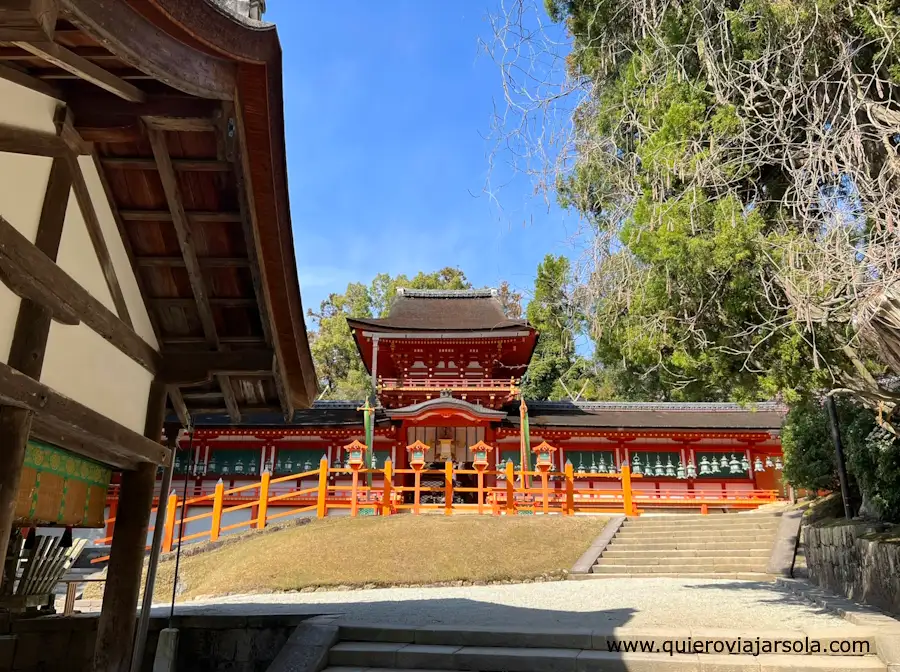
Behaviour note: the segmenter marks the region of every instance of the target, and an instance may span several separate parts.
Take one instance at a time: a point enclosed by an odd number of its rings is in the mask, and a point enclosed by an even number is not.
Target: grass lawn
[[[289,591],[315,586],[348,586],[440,583],[460,580],[475,581],[519,580],[568,570],[598,535],[607,521],[600,517],[537,517],[423,516],[402,515],[383,518],[328,518],[305,525],[257,536],[181,560],[179,582],[185,586],[178,599],[231,594]],[[171,593],[175,562],[160,563],[156,592],[157,599]]]

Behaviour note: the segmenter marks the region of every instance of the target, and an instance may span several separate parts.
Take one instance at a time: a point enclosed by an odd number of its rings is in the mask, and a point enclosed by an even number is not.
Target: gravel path
[[[398,588],[327,592],[244,595],[193,601],[176,606],[177,614],[199,613],[211,614],[339,613],[352,621],[406,624],[536,625],[566,627],[634,626],[751,628],[755,631],[810,627],[852,627],[847,621],[806,602],[769,583],[745,581],[656,578],[652,579],[617,579],[466,587]]]

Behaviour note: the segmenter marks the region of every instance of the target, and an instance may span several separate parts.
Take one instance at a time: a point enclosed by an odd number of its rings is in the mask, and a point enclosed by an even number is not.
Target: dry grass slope
[[[464,581],[522,580],[567,570],[601,531],[606,520],[598,517],[532,517],[418,516],[407,515],[384,518],[333,518],[256,537],[181,560],[179,583],[185,586],[178,599],[205,596],[297,590],[310,587],[417,584]],[[157,601],[171,594],[175,562],[165,562],[160,565],[156,591]]]

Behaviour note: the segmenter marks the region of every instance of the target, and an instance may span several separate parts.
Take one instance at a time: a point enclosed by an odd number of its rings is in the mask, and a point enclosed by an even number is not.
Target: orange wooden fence
[[[408,468],[395,470],[388,459],[382,469],[369,470],[362,467],[333,468],[323,456],[318,469],[274,478],[265,471],[260,481],[226,490],[221,479],[212,492],[183,500],[174,491],[168,495],[161,551],[168,553],[178,541],[216,541],[225,533],[247,528],[263,529],[272,521],[306,513],[323,519],[332,510],[349,508],[349,515],[355,517],[362,513],[385,516],[408,511],[414,514],[439,511],[446,515],[469,513],[494,515],[604,513],[639,515],[642,507],[698,508],[705,514],[709,507],[754,508],[777,499],[777,491],[753,490],[730,493],[679,490],[668,493],[635,491],[632,486],[633,475],[626,464],[618,474],[575,474],[571,464],[567,464],[562,472],[549,470],[522,471],[508,461],[503,470],[457,469],[452,462],[446,462],[443,469]],[[313,478],[316,485],[273,494],[272,485]],[[247,509],[253,513],[248,519],[222,526],[224,516]],[[189,534],[181,534],[182,525],[209,520],[209,529]],[[475,475],[477,486],[461,487],[454,484],[457,475]],[[179,510],[199,506],[212,510],[182,518]],[[421,500],[426,493],[441,493],[445,500],[440,503],[426,503]],[[472,503],[454,503],[454,494],[472,493]],[[366,474],[382,479],[381,486],[367,486]],[[444,482],[439,486],[421,484],[424,475]],[[336,483],[336,477],[350,475],[351,484]],[[598,481],[611,483],[610,488],[594,487]],[[98,544],[109,544],[111,536],[96,540]],[[591,482],[589,489],[577,488],[578,483]],[[486,485],[486,477],[494,477],[496,485]],[[116,520],[110,517],[107,529]],[[412,485],[397,484],[412,480]]]

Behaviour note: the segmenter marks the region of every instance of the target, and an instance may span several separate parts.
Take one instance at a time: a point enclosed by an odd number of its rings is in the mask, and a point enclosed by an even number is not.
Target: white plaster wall
[[[79,161],[110,255],[135,331],[140,336],[155,349],[159,349],[155,334],[135,276],[135,271],[131,266],[127,253],[97,171],[96,165],[91,157],[80,157]]]
[[[48,158],[25,156],[0,152],[0,215],[31,241],[35,239],[52,160]],[[0,81],[0,123],[18,127],[47,132],[56,132],[53,120],[58,103],[53,99],[2,79]],[[20,300],[0,282],[0,361],[7,362]]]
[[[70,193],[57,261],[58,266],[82,287],[115,314],[116,309],[88,232],[74,193]]]
[[[84,324],[73,326],[60,325],[54,322],[51,326],[41,381],[55,390],[139,433],[143,433],[147,402],[153,375]]]

